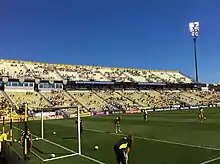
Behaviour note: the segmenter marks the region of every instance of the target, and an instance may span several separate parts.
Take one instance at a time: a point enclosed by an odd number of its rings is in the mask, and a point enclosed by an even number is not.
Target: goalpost
[[[77,118],[77,122],[78,122],[77,126],[78,126],[77,130],[78,146],[78,152],[80,156],[81,154],[81,138],[80,127],[81,129],[80,122],[80,112],[81,114],[79,106],[68,106],[66,107],[60,107],[44,108],[40,108],[41,112],[41,137],[40,139],[44,139],[44,110],[46,113],[48,109],[49,112],[52,108],[52,110],[67,109],[77,109],[77,115],[76,113]],[[69,118],[71,118],[70,116]]]
[[[38,112],[32,113],[30,109],[28,112],[28,127],[30,127],[30,130],[35,141],[38,140],[44,141],[48,143],[48,144],[52,144],[53,146],[61,148],[70,153],[65,155],[55,157],[55,155],[47,159],[42,158],[39,154],[34,151],[31,152],[37,157],[44,162],[61,159],[77,155],[82,155],[81,146],[81,138],[80,127],[81,129],[80,120],[80,115],[81,111],[79,106],[66,106],[64,107],[52,107],[38,108],[31,108],[36,110],[34,111],[40,111]],[[77,151],[72,150],[54,142],[49,140],[45,138],[45,120],[64,119],[66,118],[77,118]],[[35,128],[37,127],[36,126],[35,119],[40,120],[40,132],[35,131],[33,130],[37,130],[32,127],[32,121],[34,125],[35,123]]]
[[[106,164],[94,158],[93,158],[86,155],[82,154],[81,138],[81,132],[80,130],[81,126],[80,122],[81,122],[80,114],[81,114],[80,106],[53,107],[38,108],[25,105],[25,118],[19,121],[17,125],[13,126],[16,133],[20,134],[24,132],[27,134],[27,127],[30,128],[31,133],[33,137],[34,143],[35,141],[33,148],[30,152],[34,155],[44,163],[45,162],[68,158],[68,157],[79,156],[88,160],[101,164]],[[59,137],[65,136],[68,140],[68,136],[65,135],[74,135],[70,132],[73,130],[68,129],[68,126],[64,126],[65,128],[60,127],[55,125],[59,125],[62,121],[56,123],[56,121],[48,124],[44,120],[63,119],[67,118],[76,118],[77,122],[77,131],[75,131],[76,140],[71,140],[64,142],[64,147],[60,139],[66,139]],[[57,129],[58,135],[51,134],[53,129]],[[27,141],[25,141],[25,149],[27,149]],[[64,124],[69,122],[64,120]],[[55,153],[53,157],[51,153]],[[44,129],[49,128],[49,131]],[[63,134],[64,129],[66,133]],[[76,147],[74,149],[74,143]],[[70,148],[69,145],[73,145]],[[17,143],[21,144],[19,141]],[[73,129],[74,132],[74,126]],[[43,148],[46,147],[46,149]],[[57,118],[56,116],[57,113]]]

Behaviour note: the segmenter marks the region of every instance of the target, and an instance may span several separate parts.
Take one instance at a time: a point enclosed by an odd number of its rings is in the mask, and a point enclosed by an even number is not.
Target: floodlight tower
[[[190,22],[189,24],[189,28],[191,35],[193,39],[194,47],[194,52],[195,68],[195,77],[197,83],[198,81],[198,72],[197,59],[197,55],[196,44],[196,40],[199,35],[199,22]]]

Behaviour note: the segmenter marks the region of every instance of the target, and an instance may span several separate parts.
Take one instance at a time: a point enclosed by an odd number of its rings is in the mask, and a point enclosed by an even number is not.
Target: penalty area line
[[[44,141],[54,145],[58,147],[63,148],[63,149],[68,151],[75,154],[71,154],[72,156],[77,155],[78,155],[91,161],[93,161],[100,164],[106,164],[100,161],[85,155],[81,154],[78,153],[74,151],[63,146],[49,140],[40,138],[38,138]],[[34,152],[34,154],[32,150],[32,152],[33,154],[44,162],[51,161],[48,159],[44,159],[42,158]],[[12,127],[20,131],[24,131],[23,130],[14,126]],[[37,137],[39,136],[37,136],[33,134],[32,134],[33,136]],[[60,159],[62,157],[61,155]],[[66,155],[69,156],[71,155]],[[54,159],[53,157],[52,159]],[[46,160],[48,161],[45,161]]]
[[[81,154],[80,156],[87,159],[95,162],[101,164],[106,164],[100,161],[85,155],[83,155]]]
[[[220,157],[216,157],[216,158],[211,159],[203,162],[199,164],[207,164],[215,161],[220,160]]]
[[[62,159],[74,156],[79,155],[77,152],[76,154],[72,154],[58,157],[51,158],[43,160],[43,162],[46,162],[56,160]]]
[[[44,159],[38,155],[38,154],[33,151],[31,151],[31,153],[42,161],[44,161]]]
[[[203,149],[207,150],[220,151],[220,148],[215,148],[211,147],[201,146],[189,144],[182,143],[170,141],[155,139],[143,137],[138,136],[134,136],[134,138],[139,139],[150,141],[158,142],[163,143],[176,145],[188,147]],[[113,133],[109,133],[104,131],[92,129],[86,129],[84,130],[91,131],[101,133],[103,133],[117,135],[123,136],[127,134],[119,133],[120,134]]]

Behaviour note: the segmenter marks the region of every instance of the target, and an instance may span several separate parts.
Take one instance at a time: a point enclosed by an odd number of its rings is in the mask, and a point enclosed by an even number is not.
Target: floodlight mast
[[[194,50],[194,54],[195,70],[195,79],[198,84],[199,79],[198,78],[198,68],[197,53],[196,44],[196,40],[199,35],[199,22],[190,22],[189,25],[189,29],[192,37],[193,37]]]

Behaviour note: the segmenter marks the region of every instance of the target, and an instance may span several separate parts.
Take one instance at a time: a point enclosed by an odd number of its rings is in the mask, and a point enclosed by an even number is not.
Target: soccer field
[[[205,108],[205,114],[207,118],[202,124],[198,120],[198,110],[164,111],[166,112],[153,112],[149,113],[149,122],[145,123],[141,114],[132,114],[122,115],[122,122],[121,126],[123,133],[130,133],[134,135],[134,141],[131,153],[129,159],[129,164],[141,164],[145,163],[166,164],[201,164],[211,163],[215,164],[220,163],[220,144],[219,140],[220,136],[220,108]],[[93,117],[86,117],[82,118],[86,127],[82,135],[82,154],[85,156],[72,156],[77,150],[77,137],[73,119],[59,120],[50,120],[44,122],[45,134],[45,140],[34,141],[35,149],[33,149],[35,155],[32,155],[30,164],[38,164],[42,163],[55,164],[71,164],[69,163],[86,164],[101,163],[112,164],[116,163],[113,151],[113,145],[124,135],[122,134],[117,135],[113,133],[114,129],[113,120],[117,115]],[[40,138],[41,130],[40,121],[30,121],[29,124],[32,133]],[[18,131],[20,134],[20,129],[23,129],[23,125],[14,122],[14,138],[18,139]],[[54,153],[59,159],[50,161],[50,153]],[[21,151],[17,143],[13,143],[15,149],[20,153]],[[99,150],[94,150],[95,144],[99,144]],[[56,135],[52,135],[55,130]]]

